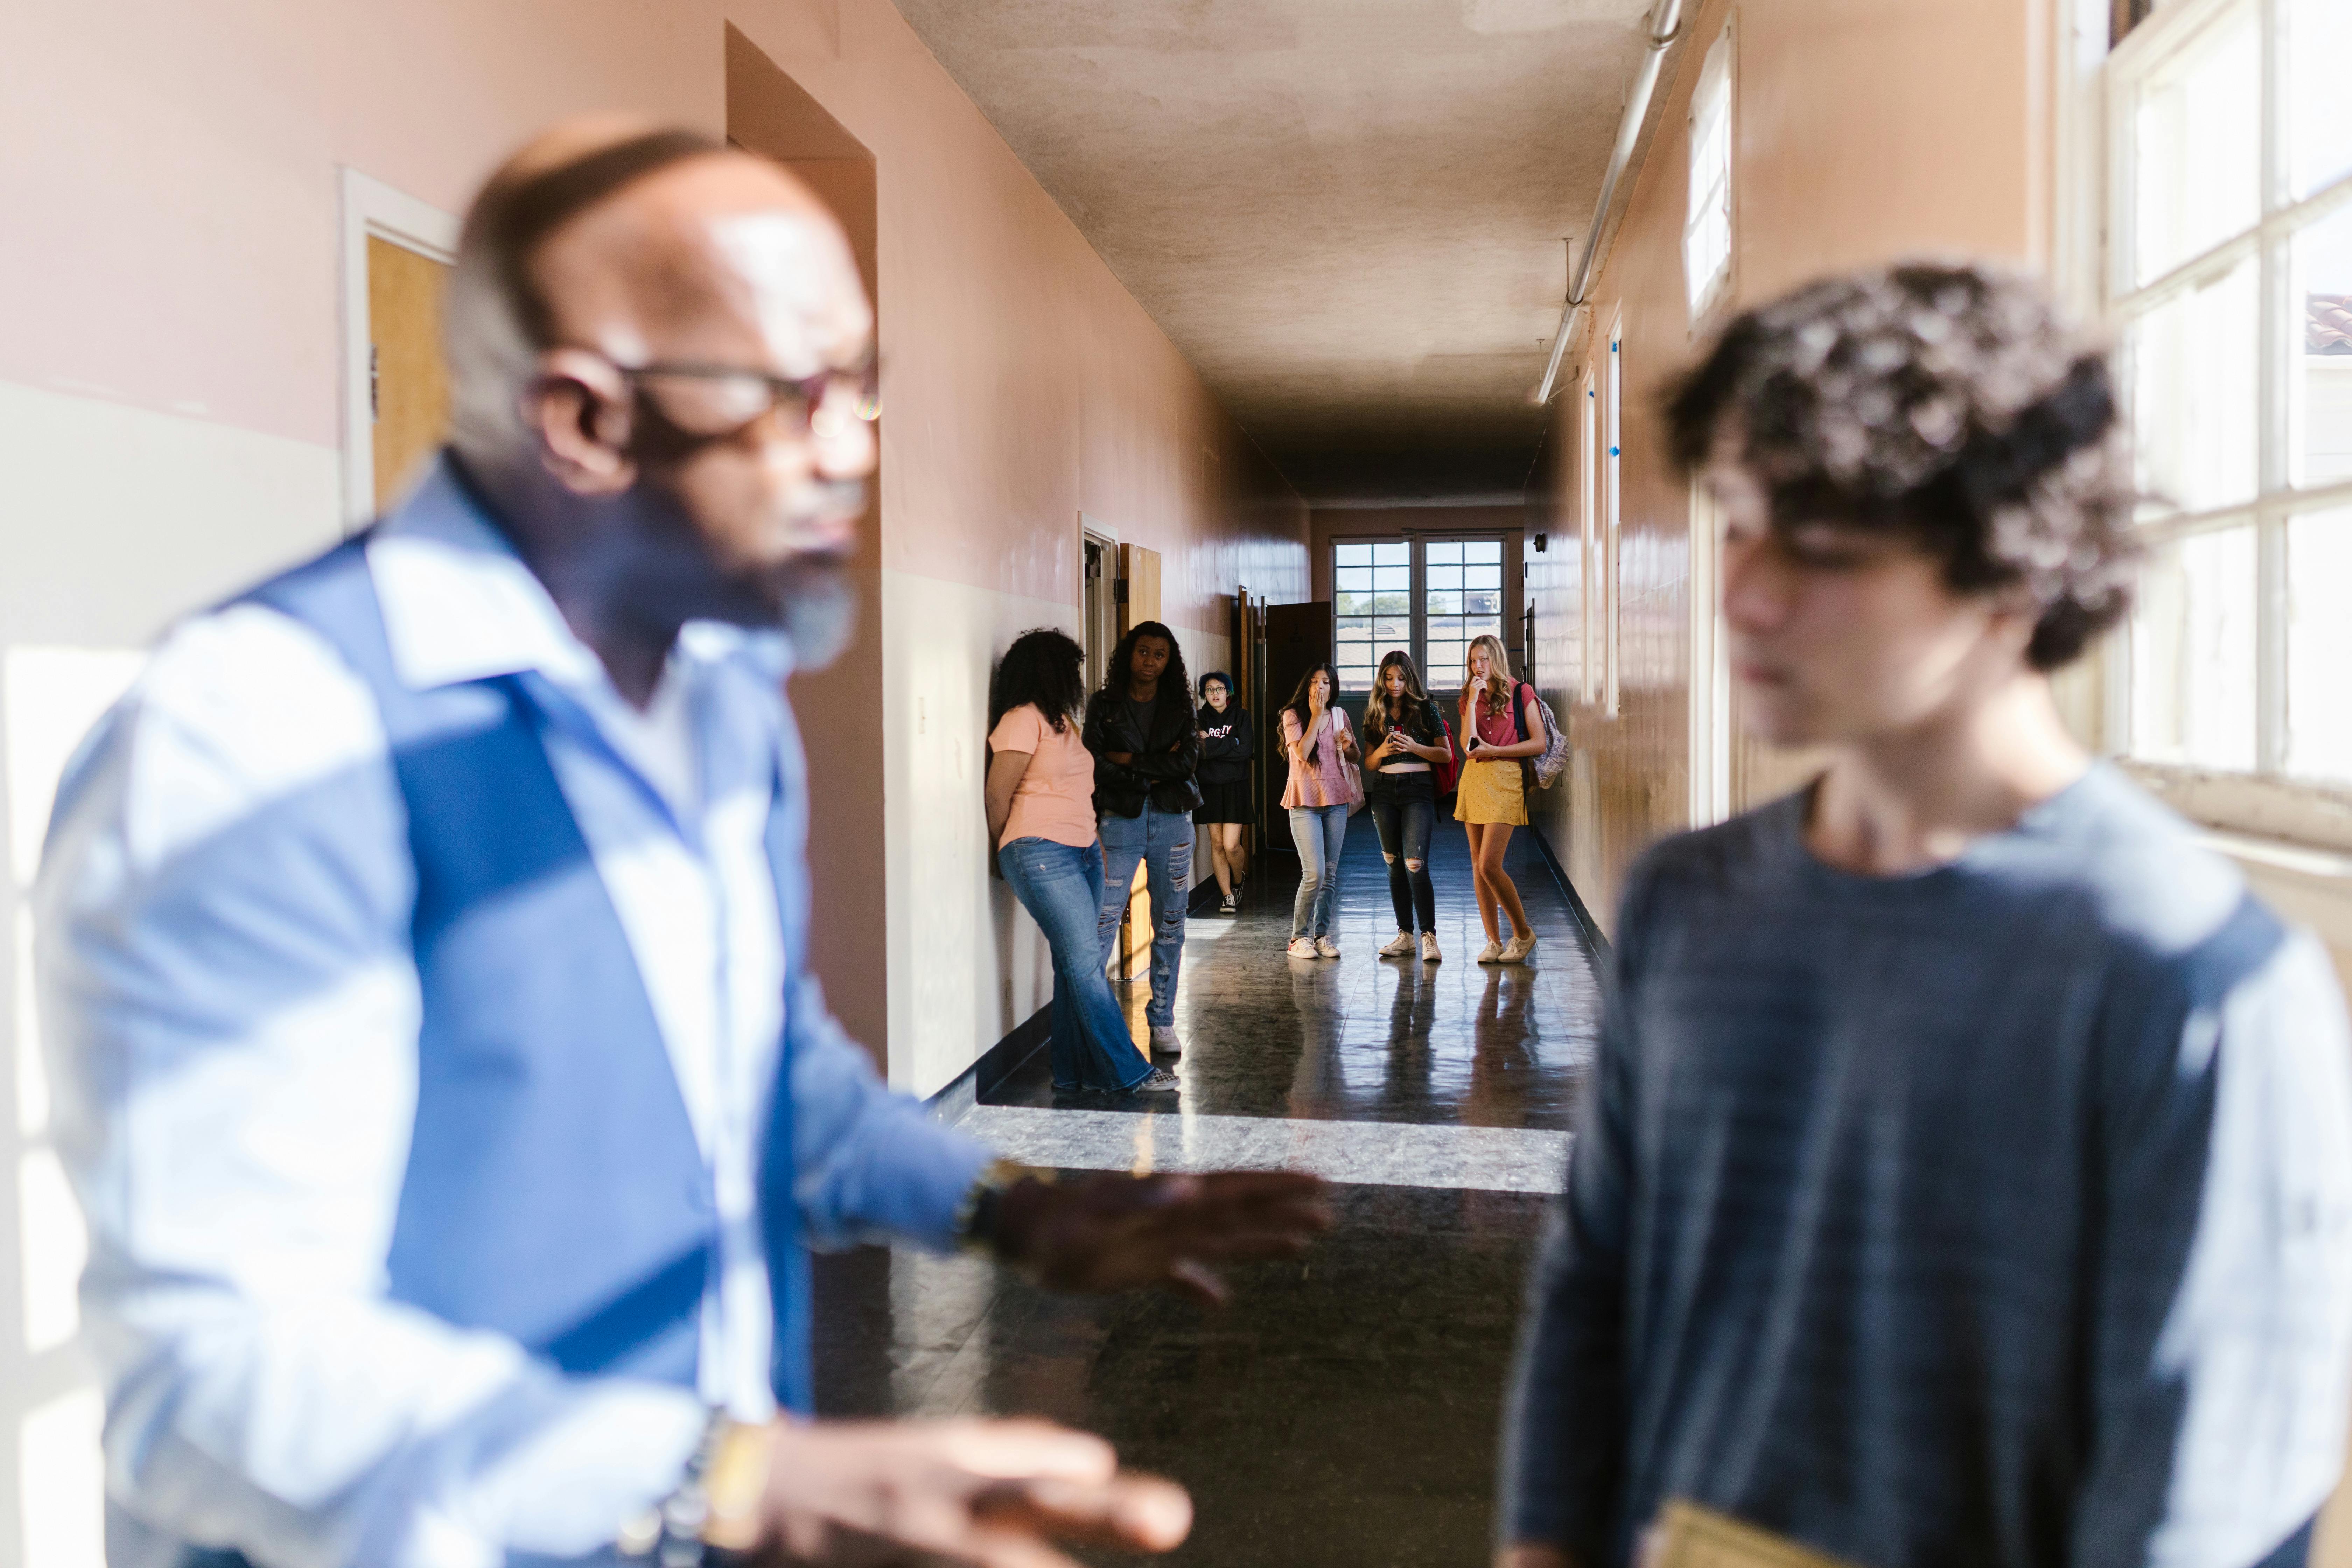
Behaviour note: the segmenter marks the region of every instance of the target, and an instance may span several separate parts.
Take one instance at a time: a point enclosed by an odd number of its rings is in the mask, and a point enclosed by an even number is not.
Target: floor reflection
[[[1488,1535],[1500,1398],[1525,1272],[1547,1202],[1538,1193],[1434,1186],[1341,1185],[1338,1230],[1307,1261],[1244,1270],[1234,1307],[1213,1315],[1169,1298],[1079,1300],[1048,1296],[979,1260],[866,1248],[819,1260],[817,1335],[819,1406],[831,1415],[1034,1412],[1106,1433],[1133,1464],[1177,1476],[1199,1500],[1196,1535],[1171,1561],[1226,1568],[1407,1568],[1481,1561]],[[1542,942],[1530,966],[1484,969],[1470,961],[1481,942],[1460,828],[1443,824],[1433,858],[1445,962],[1433,966],[1376,956],[1394,927],[1377,839],[1359,817],[1343,862],[1338,962],[1286,959],[1290,882],[1262,875],[1236,921],[1197,917],[1177,1004],[1184,1091],[1178,1105],[1071,1099],[1062,1108],[1557,1131],[1569,1126],[1597,1030],[1599,994],[1591,962],[1566,903],[1522,834],[1511,864]],[[1042,1057],[988,1099],[1000,1105],[1055,1108]],[[1127,998],[1139,1037],[1144,987]]]

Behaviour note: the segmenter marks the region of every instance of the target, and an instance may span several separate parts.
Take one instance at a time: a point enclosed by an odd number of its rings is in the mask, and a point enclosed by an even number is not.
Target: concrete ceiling
[[[1626,89],[1640,59],[1646,0],[896,0],[907,20],[1297,489],[1318,505],[1517,496],[1536,454],[1543,420],[1528,402],[1565,290],[1564,237],[1588,223]]]

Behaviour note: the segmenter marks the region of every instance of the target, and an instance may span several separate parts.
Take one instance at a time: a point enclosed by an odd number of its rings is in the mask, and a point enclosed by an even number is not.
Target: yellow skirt
[[[1525,825],[1528,823],[1524,797],[1522,764],[1517,759],[1498,762],[1465,762],[1462,766],[1457,793],[1456,819],[1465,823]]]

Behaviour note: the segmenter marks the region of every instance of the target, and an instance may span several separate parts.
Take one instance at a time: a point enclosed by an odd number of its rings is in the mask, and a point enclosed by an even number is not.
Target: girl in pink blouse
[[[1339,958],[1341,950],[1331,933],[1340,854],[1349,813],[1361,794],[1347,765],[1358,752],[1357,741],[1347,713],[1335,703],[1336,675],[1329,662],[1318,662],[1303,677],[1281,717],[1283,748],[1290,768],[1283,797],[1301,864],[1301,879],[1295,902],[1289,956]]]

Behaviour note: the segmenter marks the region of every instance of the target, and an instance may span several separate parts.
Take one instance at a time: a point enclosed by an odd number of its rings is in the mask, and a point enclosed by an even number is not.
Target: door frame
[[[459,218],[345,164],[340,168],[341,190],[343,374],[341,450],[343,514],[347,531],[354,531],[373,521],[375,512],[368,239],[377,237],[448,266],[455,262],[461,225]]]
[[[1119,579],[1118,537],[1116,529],[1082,510],[1078,515],[1079,528],[1076,542],[1076,572],[1079,588],[1077,612],[1078,639],[1085,653],[1086,683],[1089,693],[1099,684],[1101,671],[1117,639],[1116,584]],[[1088,546],[1097,546],[1103,550],[1106,568],[1102,580],[1108,640],[1097,647],[1098,633],[1087,598],[1086,567]]]

